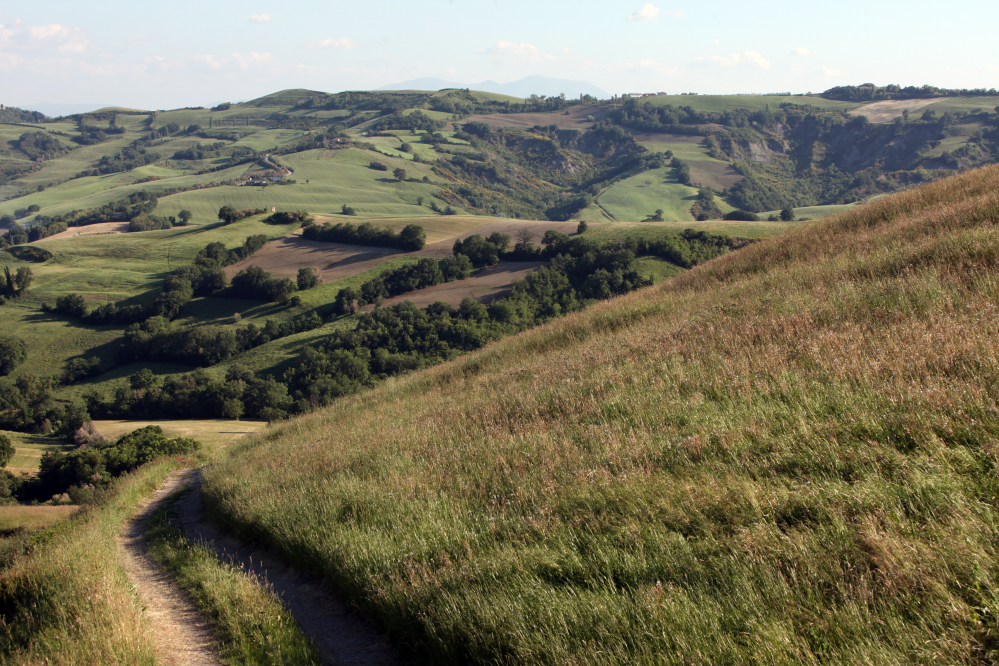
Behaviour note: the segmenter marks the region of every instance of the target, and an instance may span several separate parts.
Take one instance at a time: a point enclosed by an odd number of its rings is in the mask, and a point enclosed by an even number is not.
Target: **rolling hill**
[[[395,379],[239,446],[207,474],[205,494],[214,514],[235,532],[265,543],[328,580],[417,654],[438,663],[972,663],[992,653],[997,612],[996,451],[996,276],[999,269],[999,167],[991,166],[892,196],[716,259],[661,285],[602,303],[443,365]]]

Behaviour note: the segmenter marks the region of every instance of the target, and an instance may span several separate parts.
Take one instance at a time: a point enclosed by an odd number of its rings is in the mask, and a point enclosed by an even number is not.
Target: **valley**
[[[999,536],[994,529],[997,359],[994,348],[999,209],[999,98],[987,91],[874,89],[846,86],[813,95],[675,95],[517,98],[465,89],[325,92],[293,88],[243,102],[158,111],[116,108],[50,119],[9,107],[0,110],[0,460],[0,661],[7,663],[159,663],[192,655],[225,663],[707,663],[985,663],[992,659]],[[154,627],[153,616],[173,618],[177,630]]]

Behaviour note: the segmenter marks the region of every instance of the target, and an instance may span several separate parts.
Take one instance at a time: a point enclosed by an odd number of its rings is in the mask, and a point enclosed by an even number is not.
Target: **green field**
[[[996,113],[995,109],[999,104],[999,96],[972,96],[968,97],[955,97],[933,103],[918,110],[920,114],[925,110],[933,110],[939,115],[948,112],[979,112],[984,111],[990,113]]]
[[[795,217],[800,220],[806,218],[809,220],[820,220],[830,216],[847,212],[857,207],[859,203],[852,204],[811,206],[794,208]],[[779,216],[781,211],[777,210],[773,211],[767,211],[757,214],[761,221],[766,220],[770,215]]]
[[[740,238],[753,239],[770,237],[801,226],[799,222],[752,222],[715,220],[701,221],[631,222],[608,222],[604,219],[604,224],[590,228],[585,234],[597,240],[620,240],[630,237],[650,240],[661,237],[667,233],[677,233],[687,229]]]
[[[696,111],[709,112],[721,112],[740,109],[763,110],[768,107],[776,109],[783,103],[788,103],[813,106],[824,109],[837,110],[850,110],[863,104],[830,100],[817,96],[780,96],[758,95],[659,95],[639,100],[658,106],[688,106]]]
[[[72,449],[73,445],[51,437],[10,431],[0,431],[8,437],[15,448],[15,454],[5,468],[18,473],[24,472],[31,473],[37,472],[42,454],[46,452],[66,451]]]
[[[657,209],[662,209],[664,219],[675,221],[693,221],[694,217],[690,213],[691,206],[695,203],[698,192],[697,188],[679,184],[674,177],[672,168],[665,167],[646,171],[617,182],[597,197],[597,203],[619,221],[641,221],[653,215]],[[599,221],[602,217],[595,205],[583,213],[582,219],[589,221]],[[733,209],[719,199],[716,199],[723,213]]]

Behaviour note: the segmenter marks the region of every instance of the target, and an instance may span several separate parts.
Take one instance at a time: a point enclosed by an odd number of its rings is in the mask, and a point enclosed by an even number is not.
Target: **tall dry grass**
[[[165,460],[147,465],[118,481],[113,492],[101,506],[92,507],[35,538],[36,547],[0,574],[0,663],[93,666],[112,664],[155,664],[153,643],[136,593],[121,565],[115,538],[122,523],[133,514],[143,499],[178,465],[175,461]]]
[[[635,663],[983,663],[999,658],[999,472],[997,261],[999,254],[999,167],[992,166],[876,201],[860,209],[757,244],[705,264],[663,285],[609,301],[445,364],[392,381],[235,448],[206,478],[207,501],[216,516],[325,576],[402,641],[439,662],[586,664]]]

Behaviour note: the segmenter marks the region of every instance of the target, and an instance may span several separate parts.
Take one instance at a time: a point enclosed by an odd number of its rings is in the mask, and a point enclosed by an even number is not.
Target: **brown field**
[[[45,527],[68,517],[80,507],[74,505],[65,506],[0,506],[0,530],[11,530],[20,527],[26,527],[30,529],[35,529]]]
[[[267,244],[254,255],[225,269],[226,276],[230,279],[241,270],[251,265],[258,266],[278,277],[296,278],[299,268],[311,267],[318,270],[326,284],[375,268],[388,259],[402,253],[394,249],[312,241],[304,239],[297,232],[280,238]]]
[[[893,100],[872,103],[849,111],[851,115],[866,116],[870,122],[879,123],[889,122],[902,115],[904,110],[913,111],[937,102],[943,101],[950,98],[933,98],[927,99]]]
[[[431,218],[433,224],[426,227],[429,244],[418,252],[406,253],[394,249],[304,240],[298,231],[271,242],[251,257],[225,269],[227,278],[231,279],[237,272],[251,265],[258,266],[278,277],[296,278],[299,268],[311,267],[318,270],[326,284],[347,278],[375,268],[391,258],[401,256],[427,257],[442,259],[451,255],[455,239],[477,234],[487,236],[494,232],[506,233],[515,239],[517,233],[524,228],[530,229],[537,245],[548,228],[567,233],[574,233],[579,222],[555,222],[449,216],[445,218]],[[408,219],[403,221],[377,221],[380,226],[400,228],[414,221]],[[426,217],[414,220],[426,224]],[[319,218],[321,222],[335,218]]]
[[[168,437],[192,437],[210,448],[227,445],[237,438],[262,431],[268,424],[264,421],[237,421],[220,419],[208,420],[174,420],[152,421],[110,420],[93,420],[98,432],[113,440],[121,435],[149,425],[159,425]]]
[[[67,230],[34,242],[43,242],[51,240],[80,236],[113,233],[128,233],[129,222],[107,222],[78,227],[71,227]]]
[[[600,106],[575,106],[570,109],[568,115],[563,112],[549,113],[488,114],[471,116],[466,122],[484,122],[494,129],[507,127],[524,129],[539,125],[545,126],[554,124],[563,129],[589,129],[593,121],[586,121],[586,116],[590,115],[599,120],[607,114],[609,108]]]
[[[745,179],[731,164],[721,162],[705,161],[695,162],[689,162],[692,182],[719,190],[728,188]]]
[[[482,303],[486,303],[509,292],[514,282],[522,279],[529,273],[544,265],[544,262],[502,262],[466,279],[414,291],[384,300],[383,306],[410,300],[420,309],[439,301],[446,302],[453,307],[458,307],[463,299],[470,296]],[[374,309],[372,305],[365,308],[365,310]]]

